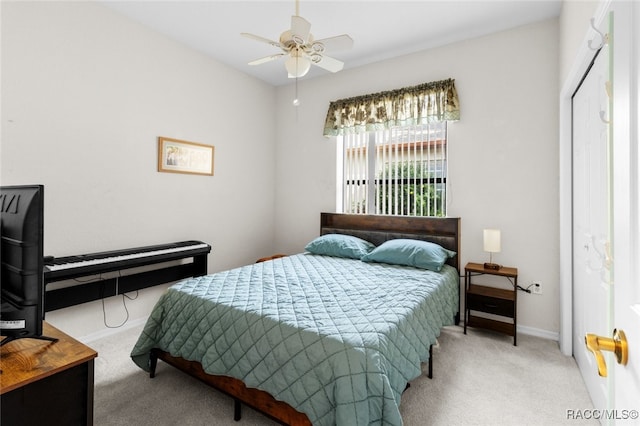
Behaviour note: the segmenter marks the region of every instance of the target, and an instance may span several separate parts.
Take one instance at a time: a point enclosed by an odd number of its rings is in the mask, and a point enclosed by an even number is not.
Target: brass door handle
[[[613,338],[602,337],[594,334],[589,333],[585,335],[585,343],[589,351],[593,353],[596,359],[599,375],[603,377],[607,377],[607,366],[603,355],[601,351],[609,351],[614,353],[619,364],[626,365],[628,358],[628,347],[625,333],[621,330],[613,329]]]

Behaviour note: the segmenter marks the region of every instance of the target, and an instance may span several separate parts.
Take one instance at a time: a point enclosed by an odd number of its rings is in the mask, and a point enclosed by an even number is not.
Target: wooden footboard
[[[230,396],[234,399],[234,420],[240,420],[242,403],[283,424],[293,426],[311,426],[311,423],[306,415],[297,411],[289,405],[274,398],[269,393],[253,388],[249,388],[241,381],[232,377],[211,375],[206,373],[199,362],[189,361],[179,357],[174,357],[168,353],[155,348],[151,353],[150,364],[150,378],[154,377],[158,358],[195,378]]]

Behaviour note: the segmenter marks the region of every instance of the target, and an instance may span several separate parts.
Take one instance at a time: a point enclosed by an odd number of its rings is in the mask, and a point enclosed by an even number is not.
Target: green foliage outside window
[[[393,214],[409,216],[424,216],[441,217],[445,216],[443,194],[444,183],[434,178],[442,178],[442,171],[438,173],[423,162],[417,164],[413,162],[401,162],[386,166],[384,172],[379,172],[378,181],[386,185],[385,191],[381,191],[381,186],[377,187],[378,204],[382,214]]]
[[[442,217],[446,216],[444,195],[445,181],[442,170],[434,170],[423,163],[401,162],[386,166],[384,171],[379,172],[376,181],[377,206],[378,214],[388,214],[410,216],[421,216]],[[366,200],[353,203],[351,207],[351,213],[368,213],[366,207]]]

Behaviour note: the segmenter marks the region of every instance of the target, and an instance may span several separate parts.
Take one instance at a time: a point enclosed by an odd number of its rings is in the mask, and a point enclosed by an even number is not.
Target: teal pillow
[[[306,245],[305,250],[311,253],[316,254],[356,259],[360,259],[365,255],[375,248],[374,244],[354,236],[339,234],[326,234],[315,239]]]
[[[447,259],[456,255],[456,252],[451,251],[444,248],[437,244],[429,242],[409,239],[393,239],[385,242],[361,258],[362,261],[369,262],[375,262],[409,266],[439,272]]]

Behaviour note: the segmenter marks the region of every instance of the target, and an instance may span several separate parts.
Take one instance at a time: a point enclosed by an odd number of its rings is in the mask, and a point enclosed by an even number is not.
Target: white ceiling
[[[345,70],[402,55],[555,17],[560,13],[562,0],[500,0],[492,1],[470,0],[416,0],[410,1],[388,0],[302,0],[299,4],[299,15],[309,20],[315,40],[347,33],[354,39],[354,48],[348,51],[328,54],[345,62]],[[280,52],[278,48],[240,36],[240,32],[247,32],[277,41],[281,32],[290,28],[291,18],[296,9],[294,0],[258,1],[237,0],[181,1],[156,0],[126,1],[98,0],[106,6],[170,37],[204,53],[234,68],[277,86],[289,84],[283,58],[257,66],[246,65],[249,61]],[[329,73],[317,67],[313,67],[305,79]]]

